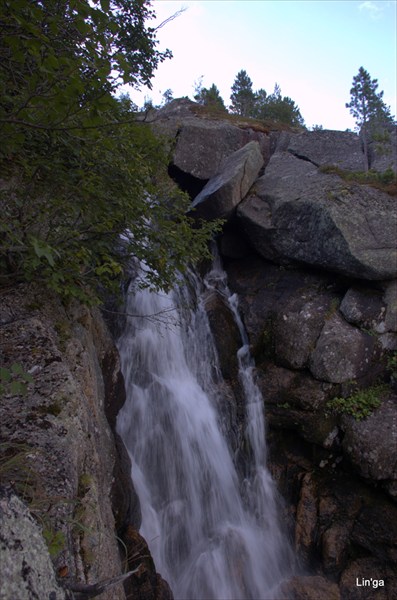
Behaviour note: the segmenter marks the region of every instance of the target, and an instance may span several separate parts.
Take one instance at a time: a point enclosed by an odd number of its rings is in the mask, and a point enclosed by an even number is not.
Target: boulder
[[[397,396],[389,396],[372,414],[362,421],[357,421],[351,417],[343,417],[342,426],[345,433],[343,441],[343,448],[344,452],[351,462],[362,476],[376,481],[383,480],[397,480],[397,421],[396,416]]]
[[[236,207],[245,196],[257,177],[260,170],[264,163],[258,142],[252,141],[247,144],[242,148],[236,151],[223,162],[219,174],[212,178],[194,200],[191,206],[194,210],[194,216],[206,219],[214,219],[218,218],[227,219],[233,215]]]
[[[265,131],[259,131],[244,124],[234,124],[225,118],[209,118],[204,115],[196,116],[203,107],[187,99],[176,99],[160,110],[155,114],[152,125],[154,131],[174,140],[171,163],[176,175],[188,174],[204,183],[218,173],[224,160],[236,151],[251,141],[258,141],[263,156],[266,163],[269,161],[271,144],[270,137]]]
[[[380,333],[384,333],[386,330],[385,320],[386,306],[382,299],[382,292],[379,290],[374,290],[367,288],[362,288],[352,287],[347,292],[344,297],[340,306],[340,311],[344,317],[349,323],[368,329],[375,330]]]
[[[374,280],[391,279],[397,276],[397,257],[396,246],[397,212],[395,208],[395,199],[387,194],[369,186],[347,183],[338,176],[319,172],[316,166],[306,160],[301,160],[287,152],[273,154],[264,175],[255,183],[248,196],[237,209],[237,216],[252,246],[263,257],[282,264],[298,261],[315,267],[319,267],[353,277]]]
[[[317,166],[335,166],[345,170],[357,171],[361,171],[365,170],[365,162],[362,144],[358,135],[352,132],[347,132],[327,130],[321,130],[317,131],[308,131],[297,134],[291,134],[287,148],[288,151],[297,157],[310,162]]]
[[[325,319],[335,301],[337,306],[340,302],[330,294],[320,292],[313,297],[304,292],[291,298],[277,316],[274,325],[274,340],[276,361],[282,365],[294,369],[301,369],[307,366],[309,358],[323,327]]]
[[[375,341],[373,337],[357,329],[344,321],[338,313],[334,313],[325,323],[311,356],[309,366],[314,378],[333,383],[341,383],[364,376],[369,371],[375,350]]]
[[[46,543],[43,537],[41,529],[33,519],[25,504],[9,489],[2,488],[0,492],[0,552],[1,556],[0,565],[0,598],[7,600],[15,599],[22,600],[30,600],[34,598],[50,598],[54,600],[63,600],[67,597],[64,590],[59,587]]]

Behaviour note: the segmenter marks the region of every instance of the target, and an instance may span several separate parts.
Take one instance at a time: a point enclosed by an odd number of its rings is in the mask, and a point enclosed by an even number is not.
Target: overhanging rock
[[[238,150],[231,155],[223,162],[219,174],[209,180],[207,184],[194,200],[191,207],[194,209],[194,216],[208,220],[218,218],[229,219],[235,211],[235,209],[245,196],[256,179],[264,163],[260,148],[259,143],[255,141],[251,141],[242,148]]]

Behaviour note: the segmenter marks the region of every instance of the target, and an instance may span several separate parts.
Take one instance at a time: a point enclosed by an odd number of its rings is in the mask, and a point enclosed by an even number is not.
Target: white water
[[[118,429],[131,456],[133,481],[141,502],[142,512],[142,534],[148,542],[157,569],[170,584],[176,600],[271,600],[277,597],[278,586],[289,573],[290,550],[278,524],[274,485],[267,470],[263,401],[252,375],[253,365],[249,355],[247,338],[237,311],[237,298],[230,297],[223,272],[218,264],[206,278],[205,287],[216,289],[228,299],[241,332],[243,344],[239,352],[240,380],[246,397],[247,425],[245,436],[252,449],[252,458],[244,481],[239,481],[228,444],[221,431],[221,415],[217,414],[220,375],[215,348],[202,301],[203,286],[195,279],[194,292],[189,294],[186,288],[167,295],[155,294],[145,290],[130,294],[126,309],[127,313],[142,316],[129,319],[119,345],[127,392],[127,400],[118,417]],[[144,316],[172,314],[166,311],[175,304],[180,307],[174,315],[178,317],[178,324]]]

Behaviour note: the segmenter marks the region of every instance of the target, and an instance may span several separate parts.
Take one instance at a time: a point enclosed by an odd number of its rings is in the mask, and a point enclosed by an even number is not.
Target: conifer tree
[[[213,83],[209,89],[201,87],[198,90],[194,98],[198,103],[207,106],[221,110],[226,112],[226,108],[224,102],[216,85]]]
[[[244,116],[252,116],[254,111],[255,99],[255,95],[252,89],[253,84],[246,71],[242,70],[238,72],[232,87],[231,102],[230,108],[232,112]]]
[[[383,102],[383,91],[377,92],[378,86],[378,79],[372,79],[369,73],[361,66],[357,75],[353,78],[352,87],[350,91],[351,99],[346,105],[356,122],[356,127],[359,132],[362,139],[366,166],[367,171],[369,167],[369,158],[368,145],[370,136],[379,131],[389,124],[394,122],[389,107]]]

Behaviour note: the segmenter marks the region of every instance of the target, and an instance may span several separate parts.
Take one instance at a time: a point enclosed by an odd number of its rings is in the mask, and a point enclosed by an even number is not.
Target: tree
[[[162,94],[163,100],[163,104],[166,105],[170,103],[173,99],[173,91],[169,88]]]
[[[224,102],[216,85],[212,84],[210,88],[208,89],[201,86],[197,89],[197,93],[195,94],[194,99],[200,104],[217,109],[221,111],[226,111],[226,108]]]
[[[234,113],[244,116],[252,116],[254,110],[255,100],[255,95],[252,89],[253,84],[246,71],[241,69],[238,73],[232,86],[231,103],[230,109]]]
[[[369,168],[369,149],[368,147],[370,136],[378,132],[389,124],[393,123],[393,117],[391,116],[390,109],[383,101],[383,91],[377,93],[378,85],[378,79],[371,79],[370,74],[362,67],[360,67],[357,75],[353,77],[352,87],[350,91],[351,99],[346,105],[356,122],[356,127],[362,139],[366,166],[367,171]]]
[[[281,123],[296,127],[304,127],[304,121],[302,116],[298,107],[292,99],[286,96],[282,97],[280,87],[276,82],[274,89],[273,94],[269,95],[262,89],[255,93],[255,106],[254,113],[255,117],[264,120],[269,120],[277,123]]]
[[[155,29],[145,26],[153,15],[146,0],[45,0],[19,0],[15,2],[0,0],[0,163],[2,184],[0,194],[2,221],[0,229],[0,277],[3,285],[23,281],[39,281],[66,298],[76,297],[88,302],[98,302],[104,288],[118,289],[125,264],[131,254],[146,264],[149,284],[165,287],[171,286],[177,272],[207,253],[206,243],[213,225],[197,229],[186,215],[190,200],[175,188],[167,176],[167,157],[159,141],[154,138],[148,126],[135,122],[133,105],[126,96],[115,100],[114,93],[122,83],[149,84],[155,67],[170,54],[156,51]]]

